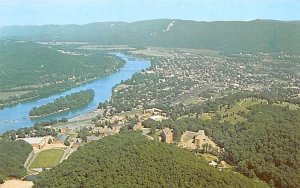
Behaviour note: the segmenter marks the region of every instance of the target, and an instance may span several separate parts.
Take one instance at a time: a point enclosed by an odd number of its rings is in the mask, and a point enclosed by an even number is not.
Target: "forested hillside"
[[[201,48],[218,50],[231,53],[260,51],[269,52],[277,52],[284,51],[290,53],[300,53],[296,50],[300,48],[300,22],[287,22],[267,20],[256,20],[248,22],[200,22],[181,20],[149,20],[130,23],[122,22],[113,22],[93,23],[85,25],[58,25],[36,26],[13,26],[0,28],[0,38],[5,39],[21,39],[37,41],[74,41],[89,42],[105,44],[125,44],[135,46],[149,46],[170,47],[193,48]]]
[[[58,51],[58,50],[48,46],[30,42],[0,41],[0,85],[0,89],[3,90],[20,86],[24,86],[36,84],[46,84],[71,78],[74,76],[76,80],[84,81],[84,78],[89,78],[106,73],[106,71],[118,65],[121,60],[111,57],[111,55],[101,54],[95,54],[90,56],[65,54]]]
[[[124,61],[112,55],[101,52],[96,52],[92,53],[88,52],[77,52],[69,51],[61,47],[57,49],[53,47],[32,42],[0,41],[0,104],[9,104],[20,100],[47,96],[81,83],[90,79],[94,79],[101,76],[108,74],[115,71],[123,65]]]
[[[209,166],[205,160],[201,158],[197,158],[193,153],[161,142],[148,140],[147,138],[139,133],[129,132],[117,135],[106,137],[98,141],[95,141],[85,146],[69,157],[68,160],[48,171],[41,173],[35,183],[34,187],[54,187],[58,188],[69,187],[243,187],[247,187],[251,188],[256,187],[267,187],[265,185],[241,175],[226,171],[221,171]]]
[[[234,124],[227,122],[221,123],[217,118],[209,121],[202,121],[197,118],[183,118],[179,120],[169,120],[159,123],[152,121],[143,122],[146,127],[154,127],[158,128],[169,127],[174,129],[175,138],[178,140],[184,131],[197,131],[200,129],[204,129],[207,135],[213,138],[216,143],[225,148],[225,152],[222,158],[233,165],[237,165],[237,170],[242,173],[250,177],[258,177],[273,186],[280,187],[287,187],[296,188],[300,186],[300,152],[298,148],[300,147],[300,129],[299,125],[300,119],[300,111],[269,104],[260,104],[247,108],[251,112],[239,114],[246,118],[245,122]]]
[[[15,141],[1,142],[0,140],[0,183],[2,183],[6,178],[11,177],[16,178],[20,178],[26,175],[26,170],[23,166],[24,163],[28,156],[32,150],[32,149],[31,145],[23,141]]]
[[[264,180],[277,187],[292,187],[296,188],[300,186],[300,153],[299,149],[300,145],[300,129],[299,125],[300,119],[300,111],[295,111],[285,108],[268,105],[261,105],[250,107],[251,113],[247,114],[248,122],[235,126],[235,133],[231,134],[231,139],[227,139],[225,146],[227,150],[226,156],[227,160],[231,161],[238,164],[239,171],[251,177],[256,176]]]

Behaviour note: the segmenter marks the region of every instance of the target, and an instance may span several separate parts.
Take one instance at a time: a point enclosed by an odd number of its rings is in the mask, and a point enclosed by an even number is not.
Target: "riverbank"
[[[45,114],[37,116],[30,116],[29,114],[29,118],[32,119],[44,117],[52,115],[63,112],[70,110],[70,108],[66,108],[52,113]]]
[[[52,103],[48,103],[38,107],[34,107],[30,110],[29,115],[30,118],[37,118],[46,116],[62,112],[76,109],[88,104],[93,100],[95,94],[94,90],[90,89],[86,90],[83,90],[79,92],[68,94],[70,95],[62,96],[60,97],[53,102]]]
[[[27,102],[35,100],[39,100],[50,96],[60,92],[65,92],[75,87],[79,87],[102,78],[103,77],[108,76],[119,71],[122,67],[118,67],[114,69],[101,75],[90,78],[88,78],[82,81],[72,83],[72,85],[69,85],[69,83],[63,83],[55,87],[57,87],[58,88],[46,94],[33,96],[31,97],[26,97],[22,98],[22,95],[18,96],[21,97],[10,101],[9,101],[6,99],[2,99],[5,102],[1,103],[0,104],[0,111],[5,108],[7,107],[11,107],[20,103]],[[44,90],[45,88],[50,87],[47,83],[46,85],[45,83],[46,87],[43,87],[39,90]],[[65,86],[66,87],[61,87],[61,86]],[[24,91],[19,91],[22,92]],[[0,93],[1,95],[1,91]],[[1,97],[0,100],[1,101]]]
[[[73,117],[69,119],[68,118],[68,122],[83,121],[87,120],[91,120],[99,115],[103,113],[103,110],[99,109],[96,109],[96,110],[82,114],[81,114],[78,116]]]
[[[69,121],[75,121],[91,119],[95,118],[99,114],[97,110],[95,111],[99,105],[99,102],[103,102],[110,99],[112,92],[112,88],[119,84],[123,81],[131,78],[133,74],[141,72],[141,70],[144,70],[151,66],[151,62],[147,60],[135,59],[122,54],[115,54],[119,57],[126,61],[125,65],[116,72],[112,74],[104,76],[100,78],[73,88],[69,90],[61,92],[46,98],[19,103],[19,104],[0,110],[0,134],[6,131],[12,130],[16,130],[20,128],[31,127],[36,123],[41,122],[41,121],[45,122],[53,120],[59,120],[64,118],[72,120]],[[28,118],[29,111],[34,107],[41,106],[45,104],[50,103],[54,101],[61,96],[65,96],[69,94],[78,92],[82,90],[86,90],[88,89],[93,89],[95,93],[94,99],[88,105],[81,108],[58,113],[43,117],[32,119]]]

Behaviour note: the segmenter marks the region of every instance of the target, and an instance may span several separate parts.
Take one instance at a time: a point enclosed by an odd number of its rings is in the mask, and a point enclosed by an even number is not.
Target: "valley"
[[[0,41],[1,52],[0,59],[0,93],[2,109],[0,111],[0,154],[20,168],[10,169],[8,165],[0,169],[0,182],[13,178],[20,178],[34,182],[33,187],[129,187],[133,185],[140,187],[294,187],[300,186],[299,162],[300,114],[300,58],[297,45],[298,35],[291,31],[292,27],[298,28],[298,22],[289,22],[257,20],[249,22],[211,22],[207,23],[178,20],[153,20],[131,23],[96,23],[88,25],[57,26],[54,32],[60,40],[52,41],[52,35],[30,34],[34,27],[35,32],[45,30],[43,26],[26,27],[18,26],[14,33],[25,32],[12,40]],[[9,159],[7,147],[17,148],[23,144],[22,156]],[[90,92],[88,97],[81,96],[73,100],[65,100],[84,91]],[[14,27],[4,27],[0,36],[5,38]],[[97,32],[86,35],[87,27],[98,28]],[[185,33],[180,31],[188,24],[191,29]],[[280,35],[285,29],[291,32],[289,36]],[[288,44],[281,41],[297,38],[294,42]],[[74,28],[78,29],[78,33],[69,34]],[[256,32],[255,37],[247,28]],[[236,27],[240,28],[239,32],[231,28]],[[274,27],[278,27],[274,38]],[[48,26],[49,31],[56,26]],[[217,31],[211,28],[222,28]],[[125,31],[120,35],[120,29]]]

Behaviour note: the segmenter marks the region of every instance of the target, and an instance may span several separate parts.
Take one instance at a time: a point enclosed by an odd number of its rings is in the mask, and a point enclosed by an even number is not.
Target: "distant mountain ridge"
[[[107,45],[122,44],[133,46],[143,46],[183,48],[203,48],[223,51],[226,52],[255,52],[259,51],[270,52],[275,52],[284,51],[293,54],[299,53],[300,45],[300,21],[255,20],[246,22],[238,21],[195,22],[197,21],[161,19],[159,20],[149,20],[130,23],[124,22],[106,22],[92,23],[84,25],[56,25],[34,26],[10,26],[0,28],[0,39],[9,39],[39,41],[69,41],[90,42],[99,43]]]

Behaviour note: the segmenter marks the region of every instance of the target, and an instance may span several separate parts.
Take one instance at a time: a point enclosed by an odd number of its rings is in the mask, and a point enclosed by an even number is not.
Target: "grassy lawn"
[[[46,150],[42,151],[39,153],[38,154],[34,160],[31,164],[29,168],[29,169],[36,168],[40,168],[44,167],[47,168],[51,168],[57,165],[60,161],[64,153],[64,150],[60,149],[48,149],[50,150]]]
[[[272,104],[275,105],[283,107],[290,107],[288,108],[292,110],[296,110],[300,109],[300,107],[294,104],[286,102],[283,102],[279,104],[277,103]]]
[[[211,161],[218,161],[218,157],[214,156],[210,154],[201,154],[202,157],[206,159],[204,160]]]
[[[221,115],[221,122],[225,122],[226,121],[232,123],[230,124],[235,124],[239,122],[243,122],[247,120],[247,119],[237,114],[242,112],[246,113],[249,112],[248,107],[259,104],[265,104],[268,102],[267,101],[263,99],[259,99],[253,98],[255,99],[248,98],[244,98],[246,99],[243,99],[239,102],[232,106],[233,107],[228,108],[228,106],[222,107],[222,109],[217,112],[217,113]],[[275,105],[283,107],[290,107],[288,108],[292,110],[296,110],[300,109],[300,107],[294,104],[286,102],[282,102],[280,103],[276,103],[272,104]],[[227,117],[222,117],[225,116]]]
[[[143,111],[144,110],[133,110],[131,111],[125,112],[118,114],[121,116],[125,116],[134,117],[136,115],[140,115],[138,116],[142,115]]]
[[[210,120],[216,115],[213,113],[204,113],[200,115],[199,118],[204,121],[206,120]]]
[[[239,102],[234,105],[230,108],[228,110],[228,106],[224,107],[216,113],[219,113],[221,116],[222,117],[225,115],[227,116],[221,119],[221,122],[229,121],[231,124],[235,124],[239,122],[243,122],[247,119],[237,114],[243,112],[247,113],[249,111],[247,108],[254,105],[268,102],[266,100],[258,99],[245,98],[247,99],[243,99]]]
[[[188,98],[190,99],[183,100],[183,102],[185,105],[189,105],[196,104],[200,103],[202,101],[197,100],[199,99],[193,98]]]

